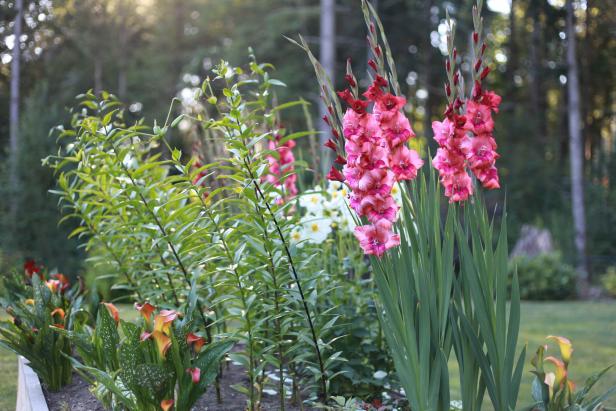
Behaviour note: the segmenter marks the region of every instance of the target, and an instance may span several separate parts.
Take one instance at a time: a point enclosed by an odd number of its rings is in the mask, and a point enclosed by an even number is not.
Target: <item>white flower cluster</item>
[[[331,232],[335,229],[348,233],[352,233],[356,225],[353,212],[348,206],[348,188],[338,181],[330,181],[325,191],[319,185],[299,196],[299,204],[306,214],[300,219],[300,224],[292,231],[291,238],[293,243],[301,247],[304,242],[319,244],[325,241]],[[400,187],[396,184],[392,190],[395,199],[400,205]]]
[[[335,181],[330,181],[326,190],[323,190],[320,186],[316,186],[312,189],[302,194],[299,198],[299,204],[305,213],[300,220],[300,223],[292,233],[292,241],[300,247],[304,241],[315,244],[320,244],[327,239],[328,236],[335,228],[344,232],[352,232],[355,227],[355,222],[348,206],[348,190],[342,183]]]

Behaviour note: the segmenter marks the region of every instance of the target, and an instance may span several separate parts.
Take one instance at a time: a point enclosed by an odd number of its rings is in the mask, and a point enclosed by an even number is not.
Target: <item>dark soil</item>
[[[248,380],[243,367],[230,363],[224,370],[220,385],[222,403],[218,403],[214,383],[192,409],[196,411],[241,411],[245,409],[247,396],[233,389],[233,384],[248,386]],[[90,393],[88,384],[78,375],[74,374],[72,383],[64,388],[59,392],[49,392],[44,388],[44,392],[50,411],[105,411],[94,396]],[[280,410],[278,394],[270,395],[264,393],[261,402],[261,411]],[[285,406],[285,411],[300,411],[299,407],[290,405],[290,399]],[[308,411],[313,409],[304,406],[304,410]],[[270,388],[278,388],[273,386]]]
[[[73,373],[72,383],[65,387],[60,392],[49,392],[43,385],[43,391],[50,411],[105,411],[96,398],[90,393],[88,383],[83,380],[78,374]]]

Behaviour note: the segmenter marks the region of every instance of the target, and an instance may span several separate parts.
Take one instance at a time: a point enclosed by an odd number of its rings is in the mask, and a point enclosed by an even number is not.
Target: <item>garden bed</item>
[[[105,410],[90,392],[88,383],[75,373],[71,384],[65,387],[60,392],[50,392],[43,387],[35,373],[27,364],[27,360],[19,356],[19,378],[17,411],[101,411]],[[212,386],[197,403],[194,409],[199,410],[218,411],[239,410],[245,408],[247,399],[245,395],[235,390],[232,386],[237,384],[246,385],[248,380],[241,366],[230,363],[224,373],[220,383],[222,403],[218,404],[215,388]],[[275,410],[279,409],[277,394],[269,395],[264,393],[262,401],[262,409]],[[299,410],[299,407],[287,404],[285,409],[292,411]],[[305,410],[312,409],[304,407]]]

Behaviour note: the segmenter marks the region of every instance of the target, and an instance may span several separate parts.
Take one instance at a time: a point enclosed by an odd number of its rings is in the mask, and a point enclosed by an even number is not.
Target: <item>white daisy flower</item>
[[[310,213],[317,215],[322,215],[325,201],[325,197],[321,194],[321,189],[319,186],[315,186],[314,190],[306,193],[299,197],[299,202],[300,206],[306,209]]]
[[[303,245],[303,240],[305,239],[301,227],[298,227],[291,231],[290,238],[290,240],[291,244],[296,246],[300,249]]]
[[[305,238],[310,242],[316,244],[320,244],[325,241],[327,237],[332,231],[331,224],[332,224],[332,220],[328,218],[322,217],[307,216],[307,217],[302,218],[301,222],[303,227],[303,233]]]

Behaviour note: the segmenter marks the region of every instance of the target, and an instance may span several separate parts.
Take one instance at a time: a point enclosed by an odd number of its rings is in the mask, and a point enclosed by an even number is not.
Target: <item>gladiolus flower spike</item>
[[[433,121],[432,126],[435,139],[439,146],[432,163],[439,174],[441,183],[450,202],[463,202],[474,193],[474,189],[470,171],[486,189],[496,189],[500,187],[498,172],[495,164],[500,155],[496,152],[497,145],[493,136],[494,124],[492,113],[497,113],[502,98],[492,91],[482,90],[481,83],[490,72],[489,66],[483,67],[483,61],[480,56],[476,61],[473,74],[473,87],[469,99],[465,101],[464,96],[458,95],[458,72],[454,66],[456,52],[454,48],[449,51],[449,57],[446,61],[447,74],[450,80],[445,86],[450,103],[447,107],[443,121]],[[478,42],[481,34],[477,27],[473,35],[475,55],[481,56],[485,50],[485,44]]]
[[[362,95],[365,99],[355,98],[349,90],[338,92],[338,96],[349,106],[343,117],[342,126],[346,158],[337,156],[335,163],[343,166],[341,172],[332,165],[327,179],[344,182],[350,189],[350,207],[361,217],[365,217],[370,224],[356,227],[354,233],[365,253],[381,257],[387,250],[400,244],[400,236],[393,232],[393,224],[397,219],[398,205],[392,195],[392,188],[396,182],[414,179],[423,163],[418,153],[408,147],[407,141],[415,136],[408,119],[401,111],[407,102],[405,98],[387,92],[388,83],[385,78],[377,74],[374,81]]]

